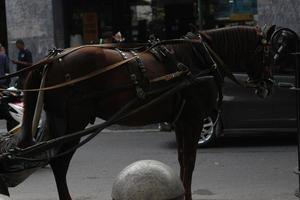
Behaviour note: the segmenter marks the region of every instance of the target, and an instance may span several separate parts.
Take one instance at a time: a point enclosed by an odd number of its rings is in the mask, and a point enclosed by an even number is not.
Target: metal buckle
[[[146,94],[142,88],[140,87],[136,87],[136,92],[137,96],[141,99],[145,99],[146,98]]]

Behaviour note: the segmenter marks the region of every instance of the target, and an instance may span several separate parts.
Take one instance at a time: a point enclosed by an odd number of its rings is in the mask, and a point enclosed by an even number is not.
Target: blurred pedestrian
[[[25,48],[25,44],[23,40],[19,39],[16,42],[16,47],[19,51],[18,56],[18,60],[11,60],[13,63],[17,65],[17,71],[19,71],[27,67],[31,66],[33,62],[32,58],[32,54],[29,50]],[[24,82],[27,75],[27,73],[23,73],[23,74],[19,76],[19,78],[17,82],[17,87],[21,89],[23,88]]]
[[[114,41],[117,43],[121,43],[125,41],[125,39],[120,31],[116,33],[113,37]]]
[[[102,34],[102,38],[100,40],[100,44],[118,43],[121,43],[125,41],[125,39],[120,31],[114,34],[113,33],[112,31],[107,31]]]
[[[7,54],[6,56],[6,51],[4,47],[0,44],[0,77],[4,76],[8,74],[9,74],[9,60]],[[9,84],[10,80],[0,80],[0,87],[3,88],[7,88]]]

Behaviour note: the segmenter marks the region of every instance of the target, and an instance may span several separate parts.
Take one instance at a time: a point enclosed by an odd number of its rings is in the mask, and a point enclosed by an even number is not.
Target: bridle
[[[262,85],[267,86],[267,84],[274,84],[274,82],[272,74],[272,64],[275,66],[282,57],[282,55],[288,55],[299,56],[300,52],[298,52],[297,44],[299,40],[299,38],[296,32],[288,28],[278,28],[280,29],[274,31],[271,36],[269,40],[267,40],[266,34],[261,34],[263,38],[262,37],[261,43],[263,50],[263,60],[264,72],[262,78],[257,79],[248,81],[250,84],[257,85],[264,84]],[[294,49],[290,50],[291,46],[296,49]],[[288,52],[291,51],[293,52]]]
[[[246,87],[254,88],[259,89],[267,89],[269,84],[270,85],[274,85],[274,81],[272,73],[272,69],[271,67],[273,62],[272,53],[272,47],[271,43],[267,38],[266,34],[261,31],[258,31],[259,36],[261,37],[259,41],[259,43],[255,50],[253,54],[250,58],[253,59],[258,55],[262,54],[262,73],[258,73],[261,75],[258,77],[251,77],[249,76],[248,80],[246,82]]]

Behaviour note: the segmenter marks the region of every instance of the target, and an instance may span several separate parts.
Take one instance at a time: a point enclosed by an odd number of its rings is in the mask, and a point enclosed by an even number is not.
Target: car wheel
[[[169,132],[172,131],[172,127],[171,124],[170,124],[166,122],[162,123],[159,123],[158,127],[159,131],[165,132]]]
[[[215,145],[217,138],[218,134],[219,136],[222,130],[222,126],[220,118],[218,116],[214,121],[214,118],[212,117],[208,117],[204,119],[203,129],[202,130],[200,138],[198,142],[198,147],[207,147]]]

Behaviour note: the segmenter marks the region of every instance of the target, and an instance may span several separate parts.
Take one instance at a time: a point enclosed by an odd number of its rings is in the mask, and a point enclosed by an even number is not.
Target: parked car
[[[279,87],[277,85],[284,85],[293,86],[295,82],[294,70],[287,68],[281,69],[279,68],[274,70],[274,77],[276,81],[272,94],[264,100],[256,96],[253,89],[246,89],[239,86],[227,79],[224,86],[224,102],[221,110],[219,116],[211,116],[204,120],[204,126],[199,143],[199,147],[206,147],[215,144],[218,137],[230,134],[234,134],[269,133],[273,133],[277,132],[284,133],[289,133],[296,132],[297,128],[296,119],[297,115],[296,102],[296,92]],[[244,82],[248,79],[247,74],[240,70],[231,69],[235,71],[234,74],[239,81]]]

